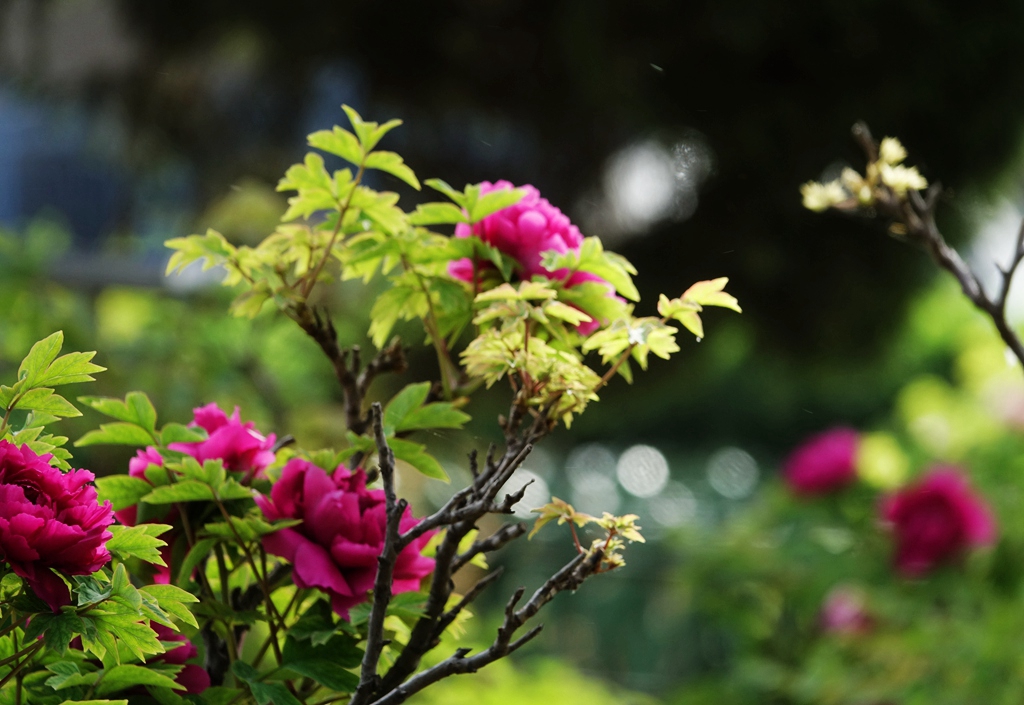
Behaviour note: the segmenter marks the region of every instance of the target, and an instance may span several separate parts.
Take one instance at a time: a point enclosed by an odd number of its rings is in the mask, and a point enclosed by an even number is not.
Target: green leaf
[[[236,677],[245,682],[249,687],[258,705],[302,705],[299,701],[293,696],[283,684],[275,683],[264,683],[259,680],[260,674],[250,665],[237,659],[232,665],[232,671]]]
[[[114,475],[95,479],[99,502],[110,500],[115,512],[136,504],[153,489],[152,485],[140,478],[126,475]]]
[[[194,501],[213,500],[214,496],[213,490],[205,483],[194,480],[184,480],[175,483],[154,488],[150,493],[143,497],[142,501],[151,504],[165,504]],[[252,494],[247,491],[247,495]]]
[[[202,692],[201,699],[205,705],[230,705],[238,700],[238,696],[243,692],[241,689],[222,686],[213,686]]]
[[[185,605],[199,602],[199,598],[187,591],[173,585],[161,584],[155,584],[141,588],[140,592],[156,599],[161,608],[181,621],[194,627],[199,627],[192,611]]]
[[[422,382],[408,385],[392,398],[385,408],[383,420],[385,427],[385,432],[389,435],[393,435],[396,429],[410,412],[423,404],[429,393],[431,386],[431,382]]]
[[[103,414],[117,420],[137,425],[149,431],[155,430],[156,412],[152,404],[144,392],[132,391],[127,394],[124,400],[115,398],[86,396],[78,397],[78,401]]]
[[[467,217],[457,205],[451,203],[437,202],[432,202],[418,205],[415,211],[409,215],[409,222],[413,225],[424,226],[442,224],[451,224],[467,222]]]
[[[357,637],[347,635],[335,634],[322,644],[315,644],[312,640],[288,638],[285,642],[282,654],[283,665],[290,670],[313,679],[322,685],[338,692],[351,692],[358,683],[358,678],[353,674],[342,669],[358,666],[362,660],[363,652],[357,647]]]
[[[199,442],[207,439],[207,435],[204,431],[189,427],[179,423],[168,423],[161,429],[160,436],[161,445],[166,446],[172,443],[183,442]]]
[[[126,699],[113,700],[103,699],[93,699],[91,700],[67,700],[62,702],[61,705],[128,705],[128,700]]]
[[[96,352],[75,352],[61,356],[47,366],[34,381],[33,386],[54,386],[93,381],[92,373],[102,372],[106,369],[90,362]]]
[[[199,539],[188,552],[183,560],[176,582],[180,585],[186,584],[191,581],[192,574],[198,565],[203,561],[213,548],[220,540],[215,537]]]
[[[15,404],[14,409],[27,409],[36,412],[41,412],[61,417],[73,417],[82,416],[80,412],[62,396],[55,394],[53,389],[47,388],[34,388],[22,395]]]
[[[739,313],[742,312],[736,299],[723,290],[728,281],[728,277],[721,277],[716,279],[697,282],[687,289],[681,297],[683,301],[691,301],[703,306],[715,306],[728,308]]]
[[[599,276],[610,284],[624,297],[633,301],[639,301],[639,293],[632,281],[631,275],[636,274],[636,270],[630,262],[620,255],[604,250],[598,237],[589,237],[584,239],[579,251],[569,251],[561,254],[554,250],[543,253],[542,266],[551,271],[562,269],[588,272]]]
[[[401,156],[396,153],[387,151],[375,151],[366,156],[365,167],[384,171],[400,179],[417,190],[422,188],[412,169],[405,164]]]
[[[338,627],[335,623],[333,614],[330,604],[325,600],[318,600],[311,605],[299,619],[288,631],[288,636],[293,640],[308,640],[315,646],[326,644],[337,631]]]
[[[460,428],[472,418],[449,402],[435,402],[410,411],[395,428],[397,432],[412,430],[436,428],[451,428],[456,429]]]
[[[102,678],[96,686],[96,693],[101,696],[138,685],[146,685],[170,688],[184,691],[185,687],[177,683],[173,678],[152,669],[137,665],[125,664],[105,670]]]
[[[100,676],[99,672],[93,671],[81,672],[77,663],[70,661],[58,661],[47,666],[47,670],[51,671],[54,675],[46,679],[45,684],[53,689],[57,690],[80,685],[92,685]]]
[[[479,197],[471,206],[469,210],[469,222],[474,223],[478,222],[490,215],[519,202],[526,194],[525,189],[497,189],[489,192]]]
[[[136,446],[145,446],[154,442],[154,437],[142,427],[133,423],[123,422],[114,422],[100,425],[100,429],[89,431],[74,443],[75,447],[82,447],[101,444],[112,444]]]
[[[404,461],[426,476],[446,482],[450,482],[449,477],[438,461],[425,451],[425,446],[407,440],[394,438],[387,440],[396,458]]]
[[[432,188],[447,196],[455,203],[464,208],[466,207],[466,197],[463,193],[456,190],[444,181],[436,178],[428,179],[423,183]]]
[[[62,331],[58,331],[33,344],[27,356],[23,360],[18,370],[18,381],[24,381],[27,386],[34,386],[37,380],[48,366],[54,361],[63,345],[64,337]]]
[[[338,156],[357,166],[362,163],[364,153],[359,141],[355,135],[339,126],[334,126],[333,130],[323,130],[312,133],[308,137],[308,142],[310,146]]]
[[[144,523],[132,527],[117,525],[112,525],[107,529],[114,535],[105,545],[116,557],[123,561],[133,557],[158,566],[166,566],[160,552],[159,548],[167,545],[165,541],[156,537],[172,528],[170,525],[149,523]]]

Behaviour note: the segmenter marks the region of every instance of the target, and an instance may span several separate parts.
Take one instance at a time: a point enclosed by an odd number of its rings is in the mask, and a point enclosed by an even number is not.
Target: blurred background
[[[773,539],[811,509],[789,504],[776,479],[779,462],[804,436],[840,423],[890,434],[913,469],[937,458],[993,468],[977,483],[992,488],[1011,515],[1021,395],[993,334],[919,252],[892,240],[875,221],[812,214],[800,207],[799,184],[864,165],[848,131],[861,118],[880,136],[898,134],[925,175],[947,187],[939,226],[988,277],[1008,257],[1024,205],[1024,5],[1007,0],[988,3],[731,0],[696,2],[597,0],[285,3],[220,1],[0,0],[0,375],[10,379],[31,342],[63,328],[69,349],[98,350],[97,361],[110,369],[83,393],[121,396],[132,388],[148,391],[165,420],[187,421],[191,408],[214,400],[268,431],[291,433],[310,448],[339,442],[344,422],[329,368],[293,323],[268,315],[249,321],[229,319],[217,276],[194,271],[166,280],[164,240],[213,227],[237,243],[255,243],[272,230],[285,206],[275,181],[306,152],[305,134],[343,121],[341,102],[377,121],[399,116],[407,124],[387,139],[421,177],[438,176],[453,184],[500,179],[533,184],[579,226],[634,262],[646,311],[662,290],[674,297],[695,280],[727,275],[745,313],[711,313],[705,342],[687,342],[671,362],[658,361],[630,387],[614,384],[577,424],[534,454],[528,465],[538,496],[554,492],[585,511],[637,512],[650,542],[630,549],[629,566],[553,604],[546,634],[521,660],[430,694],[440,703],[595,702],[889,702],[941,701],[975,702],[967,678],[926,692],[912,689],[928,672],[951,674],[928,649],[936,634],[919,634],[921,654],[897,676],[827,643],[815,627],[815,611],[858,540],[793,543]],[[1006,631],[998,637],[976,619],[957,664],[989,664],[998,689],[977,702],[1021,702],[998,678],[1024,670],[1006,615],[1017,615],[1017,541],[957,586],[988,597],[963,614],[987,614]],[[539,581],[566,557],[566,539],[550,529],[527,563],[509,554],[505,586]],[[345,285],[332,295],[341,338],[364,345],[372,290]],[[123,471],[127,452],[93,447],[76,452],[78,463],[101,472]],[[946,603],[945,620],[956,623],[947,593],[914,594],[877,578],[908,604]],[[473,412],[478,445],[490,439],[496,406],[485,400]],[[408,481],[427,509],[450,490]],[[375,185],[399,191],[409,209],[421,197],[383,174]],[[447,467],[457,477],[467,447],[451,446]],[[98,422],[89,416],[65,424],[73,439]],[[814,525],[834,528],[842,507]]]

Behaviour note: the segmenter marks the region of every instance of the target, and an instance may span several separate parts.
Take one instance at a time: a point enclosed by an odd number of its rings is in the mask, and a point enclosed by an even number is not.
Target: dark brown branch
[[[439,640],[445,629],[456,619],[459,614],[479,596],[485,589],[502,575],[504,569],[500,567],[478,581],[474,585],[453,608],[443,613],[437,621],[435,628],[434,636],[435,640]]]
[[[513,524],[507,524],[486,539],[475,541],[469,549],[455,558],[452,569],[455,573],[477,555],[495,551],[526,533],[528,528],[524,522],[518,522]]]
[[[394,485],[395,457],[387,442],[383,427],[383,412],[380,403],[374,403],[371,410],[375,439],[378,451],[379,465],[385,495],[386,517],[385,539],[382,552],[378,559],[378,568],[373,591],[373,602],[368,622],[367,643],[361,666],[360,682],[351,700],[352,705],[368,702],[379,682],[377,668],[384,645],[384,623],[386,612],[392,596],[392,579],[399,552],[398,544],[400,520],[407,506],[406,502],[397,498]]]
[[[404,350],[397,338],[378,352],[365,368],[361,368],[361,352],[358,346],[343,350],[339,345],[336,330],[327,312],[318,311],[302,301],[294,306],[288,313],[310,337],[316,342],[330,362],[343,392],[347,427],[355,433],[361,435],[369,429],[371,421],[370,414],[363,411],[366,394],[375,377],[386,372],[403,372],[408,368]]]
[[[517,590],[507,604],[504,619],[493,642],[488,648],[473,656],[468,649],[458,649],[452,656],[433,667],[419,673],[391,690],[375,701],[373,705],[398,705],[417,692],[449,676],[474,672],[491,663],[508,655],[527,643],[541,631],[541,624],[513,642],[515,633],[546,604],[560,592],[577,589],[584,580],[596,572],[603,557],[601,550],[587,554],[578,555],[544,583],[520,609],[515,609],[524,592],[522,587]]]
[[[1019,335],[1011,327],[1006,317],[1006,305],[1013,276],[1024,259],[1024,222],[1018,232],[1014,252],[1009,266],[1005,269],[999,267],[1002,278],[998,293],[994,299],[986,293],[979,279],[953,247],[949,246],[935,223],[935,212],[941,190],[940,184],[932,184],[923,197],[919,191],[909,191],[905,199],[886,187],[878,192],[875,205],[881,213],[907,227],[907,239],[922,246],[937,266],[955,276],[965,297],[992,320],[1001,338],[1024,367],[1024,346]],[[866,124],[858,122],[852,132],[872,163],[878,159],[878,149]]]

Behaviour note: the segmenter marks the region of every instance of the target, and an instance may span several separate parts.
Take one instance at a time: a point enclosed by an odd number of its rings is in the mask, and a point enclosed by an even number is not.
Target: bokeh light
[[[698,503],[696,498],[690,489],[682,483],[677,481],[669,481],[657,496],[649,498],[647,514],[658,524],[667,528],[682,526],[695,520],[697,513]]]
[[[659,493],[665,486],[669,478],[669,467],[665,456],[656,448],[646,445],[635,445],[626,450],[618,460],[616,471],[619,482],[632,495],[643,498],[651,497]]]
[[[759,471],[756,460],[748,453],[741,449],[733,447],[726,447],[714,453],[708,461],[706,473],[709,483],[714,490],[727,499],[741,499],[748,496],[753,490],[757,482]]]

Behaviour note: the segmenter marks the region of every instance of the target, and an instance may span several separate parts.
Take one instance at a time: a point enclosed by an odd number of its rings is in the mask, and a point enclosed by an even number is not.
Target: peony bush
[[[108,419],[73,445],[116,444],[136,449],[126,468],[72,469],[73,455],[51,426],[82,411],[56,389],[88,382],[103,370],[89,353],[61,353],[63,335],[57,331],[30,348],[12,385],[0,387],[0,694],[10,703],[105,703],[326,705],[333,703],[395,705],[444,678],[478,670],[520,649],[541,632],[533,620],[549,601],[602,573],[622,568],[628,543],[643,541],[636,515],[590,517],[558,498],[539,508],[531,535],[548,523],[568,524],[564,566],[527,593],[524,586],[508,597],[501,623],[483,648],[430,655],[440,644],[456,639],[475,599],[496,580],[491,554],[523,537],[530,528],[511,519],[526,490],[515,473],[537,443],[584,412],[606,385],[677,351],[679,325],[700,339],[707,306],[740,310],[722,278],[696,283],[674,298],[662,294],[655,312],[640,317],[632,264],[583,234],[534,188],[496,181],[455,189],[437,178],[423,182],[445,200],[421,200],[409,211],[399,206],[399,193],[370,189],[363,181],[369,170],[417,192],[424,186],[399,155],[376,147],[401,121],[374,124],[343,105],[351,125],[310,134],[311,153],[287,171],[278,188],[292,194],[280,225],[257,246],[236,246],[214,231],[170,241],[169,275],[189,266],[218,267],[237,294],[230,312],[239,317],[282,316],[294,322],[329,363],[348,427],[342,447],[310,448],[281,429],[263,433],[236,407],[230,416],[213,402],[196,407],[190,423],[159,422],[157,409],[143,392],[129,391],[123,399],[81,396],[77,402]],[[497,420],[497,443],[465,460],[473,479],[436,512],[422,516],[395,490],[398,472],[420,472],[428,482],[449,482],[450,471],[423,441],[441,429],[458,432],[468,421],[473,393],[502,381],[508,408]],[[341,345],[322,289],[349,278],[380,284],[368,332],[374,353]],[[428,379],[409,380],[405,346],[395,331],[426,341],[438,361]],[[455,576],[470,564],[488,571],[457,594]],[[396,394],[380,397],[373,382],[386,374],[402,378]],[[323,154],[344,160],[352,166],[328,172]]]

